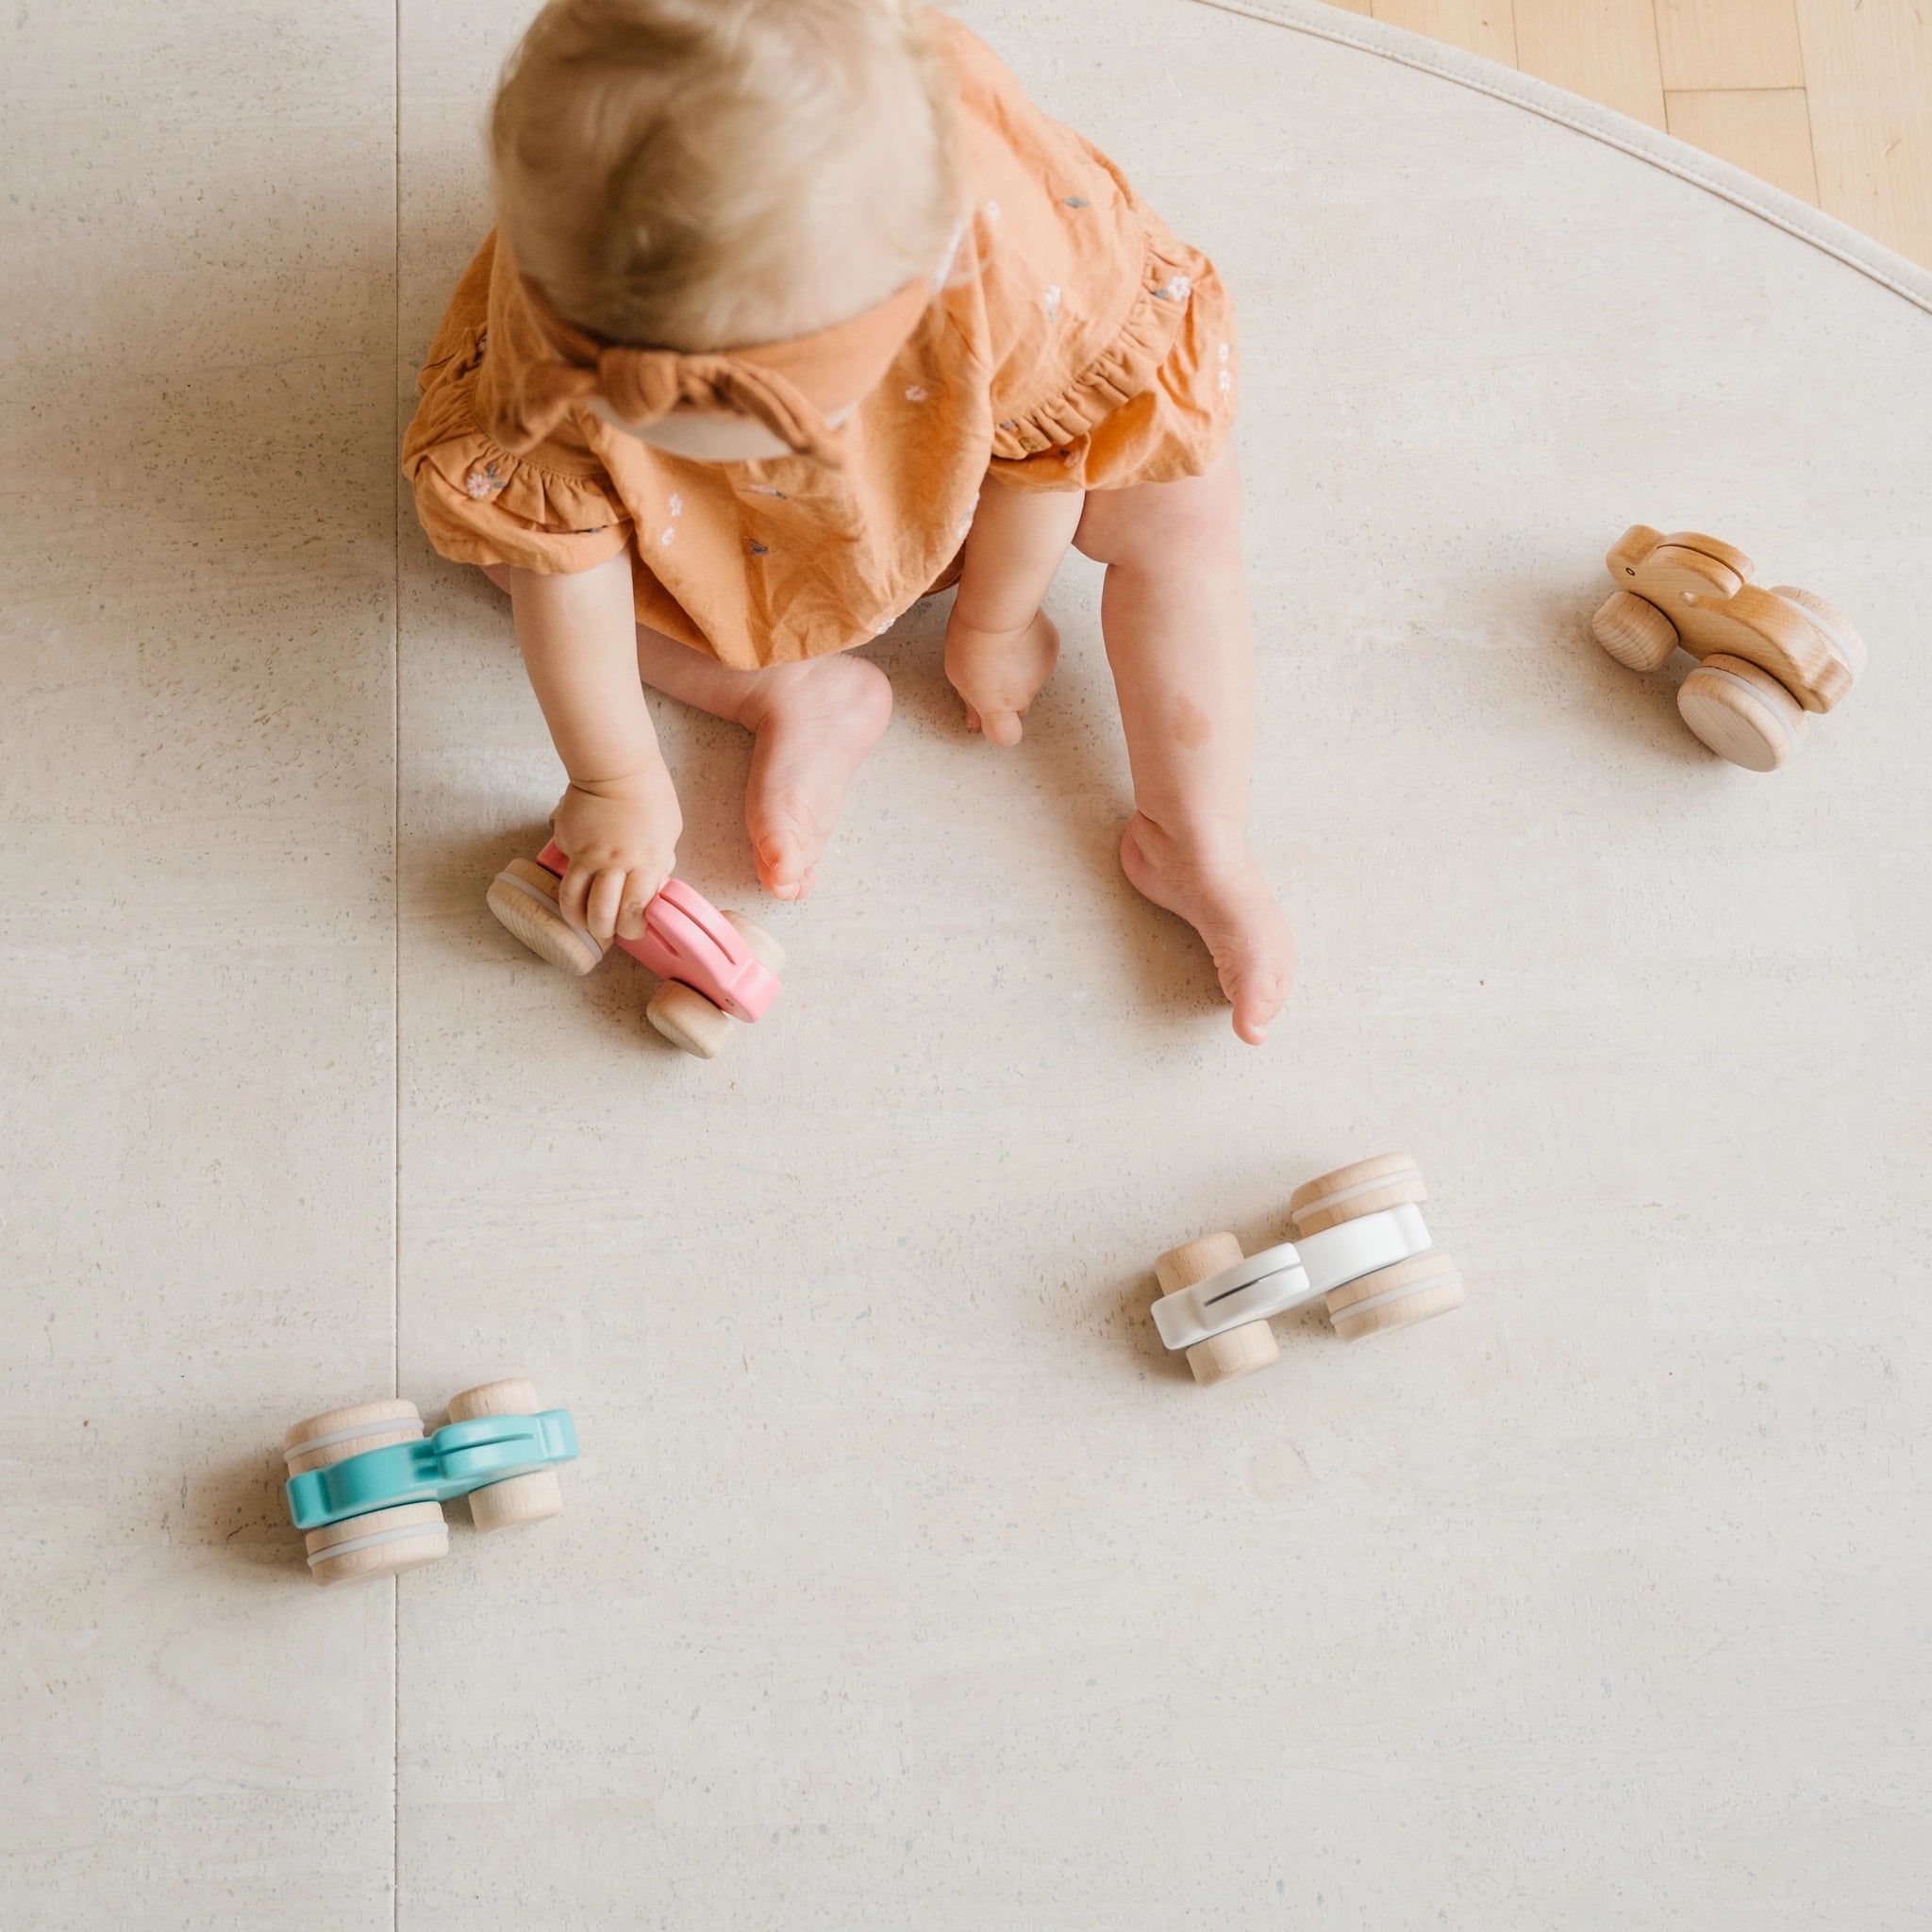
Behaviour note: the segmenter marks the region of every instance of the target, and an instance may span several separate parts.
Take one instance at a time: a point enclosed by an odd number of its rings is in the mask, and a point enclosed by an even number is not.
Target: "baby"
[[[1137,808],[1119,848],[1131,884],[1192,924],[1210,950],[1241,1039],[1258,1044],[1290,988],[1293,941],[1246,841],[1253,671],[1231,430],[1236,368],[1232,308],[1210,262],[1172,236],[1100,153],[1036,109],[992,54],[958,24],[898,0],[551,0],[508,68],[491,121],[500,224],[463,276],[432,347],[404,456],[425,527],[442,555],[479,565],[510,597],[528,675],[571,781],[555,818],[565,912],[601,938],[631,935],[672,868],[682,822],[642,687],[744,725],[756,738],[745,811],[760,880],[780,899],[808,892],[853,774],[886,728],[891,693],[878,667],[852,654],[923,596],[957,584],[943,658],[971,729],[1010,747],[1059,650],[1041,602],[1069,544],[1106,565],[1102,625],[1122,713]]]

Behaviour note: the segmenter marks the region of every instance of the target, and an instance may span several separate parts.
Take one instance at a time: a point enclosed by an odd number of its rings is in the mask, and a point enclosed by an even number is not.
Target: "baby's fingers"
[[[611,936],[608,917],[600,931],[593,911],[593,894],[600,882],[608,876],[622,882],[622,874],[612,874],[588,864],[573,861],[568,864],[559,887],[558,908],[569,922],[607,940]]]
[[[569,922],[577,926],[588,926],[586,904],[591,884],[594,874],[591,869],[573,861],[567,861],[558,895],[558,909]]]
[[[630,872],[625,879],[616,926],[617,937],[634,940],[641,937],[645,929],[645,911],[662,885],[667,874],[637,869]]]
[[[607,941],[613,938],[624,888],[625,873],[608,868],[596,872],[589,880],[584,902],[583,924],[594,937]]]

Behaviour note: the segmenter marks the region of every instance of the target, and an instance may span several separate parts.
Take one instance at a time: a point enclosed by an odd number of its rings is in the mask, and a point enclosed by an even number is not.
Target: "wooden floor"
[[[1673,134],[1801,196],[1919,262],[1932,266],[1932,0],[1335,0],[1338,5],[1465,48],[1571,90]]]

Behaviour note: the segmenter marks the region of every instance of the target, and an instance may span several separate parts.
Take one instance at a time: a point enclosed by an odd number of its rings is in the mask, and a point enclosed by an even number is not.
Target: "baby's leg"
[[[1253,734],[1252,639],[1240,547],[1240,487],[1231,450],[1200,477],[1088,494],[1075,542],[1083,553],[1108,565],[1101,615],[1129,754],[1137,810],[1123,835],[1120,857],[1129,880],[1145,896],[1192,924],[1209,948],[1241,1039],[1257,1044],[1286,998],[1293,971],[1293,942],[1287,924],[1248,845],[1246,825]]]
[[[1022,737],[1021,716],[1050,675],[1059,649],[1057,630],[1041,609],[1041,603],[1079,522],[1083,498],[1079,491],[1039,492],[1008,490],[990,475],[983,484],[974,519],[965,542],[962,572],[945,639],[945,674],[966,704],[968,728],[982,730],[991,742],[1008,747]]]
[[[799,900],[812,888],[817,862],[837,824],[851,778],[885,731],[891,708],[891,692],[884,674],[870,661],[841,653],[755,671],[737,670],[641,625],[638,628],[639,669],[646,686],[753,731],[755,743],[745,802],[746,819],[760,880],[779,899]]]

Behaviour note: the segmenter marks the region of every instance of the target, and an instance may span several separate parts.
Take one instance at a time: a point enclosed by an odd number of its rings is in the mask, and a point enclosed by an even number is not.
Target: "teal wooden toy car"
[[[306,1532],[310,1573],[321,1585],[372,1580],[419,1567],[446,1554],[449,1541],[441,1505],[460,1495],[469,1497],[474,1523],[485,1531],[541,1521],[562,1508],[556,1468],[579,1455],[575,1427],[568,1410],[539,1410],[533,1386],[519,1377],[472,1388],[451,1401],[449,1424],[427,1437],[415,1404],[397,1398],[322,1413],[294,1425],[285,1438],[286,1496],[293,1526]]]

